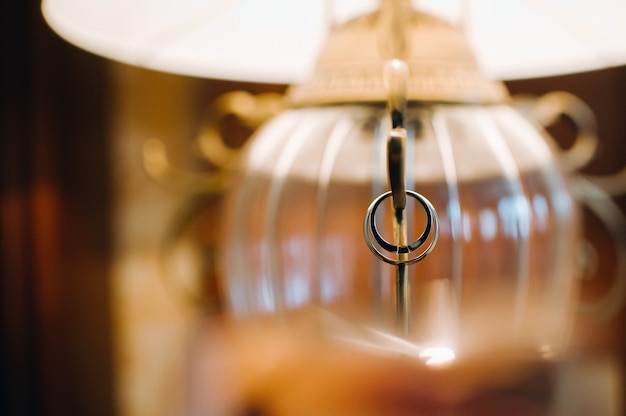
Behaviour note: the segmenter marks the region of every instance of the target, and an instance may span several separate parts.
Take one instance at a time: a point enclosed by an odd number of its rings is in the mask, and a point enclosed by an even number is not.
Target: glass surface
[[[228,199],[222,271],[230,311],[237,317],[282,313],[319,305],[334,334],[353,334],[356,343],[408,352],[414,345],[416,353],[429,355],[433,347],[447,348],[455,354],[506,349],[552,354],[567,338],[577,274],[576,259],[580,235],[577,207],[572,198],[567,182],[543,133],[508,106],[437,105],[409,105],[406,174],[406,187],[427,196],[439,214],[440,233],[436,248],[426,259],[408,268],[411,283],[409,335],[401,342],[396,339],[395,268],[374,257],[363,240],[363,219],[371,200],[388,190],[385,147],[390,126],[386,109],[380,106],[352,105],[287,110],[262,128],[249,145],[240,177]],[[425,218],[420,207],[410,203],[407,209],[409,239],[418,238]],[[391,216],[383,211],[377,220],[385,238],[391,239]]]

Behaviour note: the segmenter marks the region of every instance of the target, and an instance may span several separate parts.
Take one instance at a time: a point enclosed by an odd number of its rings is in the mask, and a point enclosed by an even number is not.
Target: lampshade
[[[299,83],[308,78],[330,26],[375,8],[379,2],[374,0],[310,0],[304,1],[268,0],[42,0],[43,15],[53,29],[69,41],[91,52],[126,63],[157,70],[191,76],[271,83]],[[583,71],[626,64],[626,2],[618,0],[413,0],[415,6],[464,26],[480,66],[487,76],[497,79],[517,79]]]

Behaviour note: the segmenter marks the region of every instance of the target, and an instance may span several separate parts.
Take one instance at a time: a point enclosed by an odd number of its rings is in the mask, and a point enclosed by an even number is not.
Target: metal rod
[[[396,319],[398,331],[405,337],[409,335],[410,301],[410,281],[408,278],[408,265],[405,263],[401,263],[396,266]],[[402,246],[407,245],[406,221],[402,218],[400,222],[394,217],[394,227],[397,231],[395,232],[397,245]],[[397,253],[399,261],[408,260],[408,254],[406,253]]]
[[[408,245],[407,226],[405,218],[406,198],[405,171],[406,129],[397,126],[389,134],[387,145],[388,174],[392,193],[394,242],[397,247]],[[402,262],[408,260],[408,254],[396,252],[397,259],[401,263],[396,266],[396,309],[398,330],[404,335],[408,336],[410,310],[409,309],[410,282],[408,278],[407,266]]]

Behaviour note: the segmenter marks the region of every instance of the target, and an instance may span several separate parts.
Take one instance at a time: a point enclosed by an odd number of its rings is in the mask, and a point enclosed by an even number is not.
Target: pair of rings
[[[426,226],[418,238],[408,245],[395,245],[390,243],[383,238],[377,228],[376,219],[376,212],[381,203],[386,199],[392,196],[391,191],[385,193],[376,198],[369,207],[366,214],[363,225],[363,230],[366,243],[369,248],[378,258],[387,263],[394,265],[408,265],[413,264],[421,260],[429,254],[433,249],[436,243],[439,232],[439,222],[436,211],[430,201],[422,195],[416,192],[409,190],[405,190],[406,194],[418,201],[423,208],[426,214]],[[393,258],[384,254],[383,250],[389,253],[404,254],[417,252],[412,256],[405,259],[400,259],[400,255]],[[431,241],[426,247],[420,250],[429,240]],[[432,234],[432,238],[428,238]]]

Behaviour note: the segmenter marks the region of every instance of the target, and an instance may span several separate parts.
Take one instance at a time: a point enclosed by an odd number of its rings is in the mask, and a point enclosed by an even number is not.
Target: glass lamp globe
[[[460,30],[433,16],[407,9],[390,19],[383,9],[360,17],[334,30],[309,82],[291,89],[289,96],[292,105],[259,130],[246,148],[237,182],[227,199],[221,271],[229,311],[238,317],[287,315],[310,307],[320,311],[323,331],[375,348],[419,354],[441,345],[458,355],[480,351],[509,349],[538,355],[557,352],[567,339],[574,301],[581,227],[578,209],[569,188],[568,179],[545,130],[513,108],[503,84],[486,79],[479,70]],[[424,260],[408,267],[410,286],[407,332],[398,333],[394,267],[373,256],[363,239],[363,218],[370,203],[388,189],[386,139],[392,127],[382,71],[385,60],[398,55],[408,66],[407,106],[404,118],[407,131],[405,185],[429,199],[439,215],[439,235],[434,249]],[[409,240],[417,238],[424,226],[424,214],[418,203],[406,207]],[[384,203],[376,220],[384,237],[391,240],[390,209]]]

